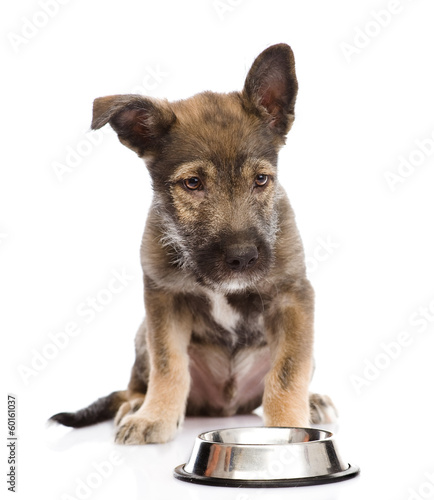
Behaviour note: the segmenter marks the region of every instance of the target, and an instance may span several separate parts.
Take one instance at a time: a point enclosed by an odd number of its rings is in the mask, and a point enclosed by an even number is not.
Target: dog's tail
[[[49,422],[56,422],[68,427],[79,428],[99,423],[114,418],[119,408],[127,399],[127,391],[119,391],[111,393],[107,396],[98,399],[87,407],[77,411],[78,412],[64,412],[53,415],[49,420]]]

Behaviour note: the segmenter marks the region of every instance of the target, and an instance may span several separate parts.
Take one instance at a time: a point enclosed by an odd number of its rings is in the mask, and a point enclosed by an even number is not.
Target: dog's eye
[[[199,178],[195,177],[191,177],[191,178],[186,179],[183,181],[186,188],[190,190],[197,190],[202,188],[202,183]]]
[[[269,178],[268,175],[262,174],[258,174],[255,180],[255,182],[256,186],[261,187],[265,186],[267,183]]]

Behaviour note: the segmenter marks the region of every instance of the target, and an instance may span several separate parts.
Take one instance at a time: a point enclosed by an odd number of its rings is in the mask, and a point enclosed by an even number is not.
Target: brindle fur
[[[313,368],[312,357],[314,294],[306,275],[303,249],[291,207],[277,176],[277,158],[294,118],[294,106],[298,88],[292,51],[286,44],[271,46],[258,56],[248,74],[243,91],[226,94],[207,92],[173,103],[136,95],[109,96],[95,100],[92,126],[95,130],[109,123],[117,133],[121,142],[145,160],[151,176],[154,195],[141,245],[141,260],[144,276],[146,317],[136,335],[136,359],[127,391],[108,396],[105,409],[95,404],[80,412],[56,415],[51,419],[70,426],[85,425],[87,415],[89,424],[116,415],[116,442],[130,444],[169,441],[186,415],[229,415],[250,412],[263,402],[265,424],[272,426],[301,426],[330,420],[334,409],[330,400],[313,394],[309,400],[308,387]],[[247,267],[227,258],[229,254],[243,257],[247,248],[256,253]],[[189,190],[183,182],[192,178],[200,179],[201,189]],[[258,175],[269,176],[265,187],[254,183]]]

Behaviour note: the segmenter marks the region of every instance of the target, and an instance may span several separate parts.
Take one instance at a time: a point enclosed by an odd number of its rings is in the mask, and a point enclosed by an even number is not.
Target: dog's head
[[[247,75],[243,91],[224,94],[205,92],[188,99],[171,103],[137,95],[116,95],[96,99],[94,103],[92,129],[98,129],[108,122],[117,133],[121,142],[145,160],[151,176],[155,195],[154,203],[162,225],[162,244],[172,255],[174,264],[192,272],[199,283],[226,291],[241,289],[264,277],[274,260],[274,245],[279,225],[277,206],[279,192],[277,184],[277,154],[294,119],[294,106],[298,89],[293,54],[289,46],[280,44],[270,47],[258,56]]]

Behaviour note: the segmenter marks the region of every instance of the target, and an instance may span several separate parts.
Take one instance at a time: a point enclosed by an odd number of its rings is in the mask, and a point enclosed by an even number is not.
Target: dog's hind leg
[[[125,416],[136,412],[142,405],[145,399],[145,394],[137,394],[135,398],[129,400],[124,402],[117,411],[114,422],[117,427]]]
[[[310,423],[318,425],[336,423],[338,416],[338,412],[330,397],[326,395],[322,395],[314,393],[309,394],[310,416]]]
[[[142,405],[144,401],[148,387],[149,373],[149,357],[146,342],[146,322],[144,319],[137,332],[135,339],[135,361],[131,371],[130,381],[126,393],[126,400],[119,408],[115,417],[115,425],[118,426],[126,415],[134,414]]]
[[[329,396],[315,393],[310,393],[309,396],[310,418],[309,417],[310,424],[320,425],[323,424],[329,424],[336,423],[338,419],[338,412],[333,402]],[[313,360],[312,379],[315,369],[315,360]]]

